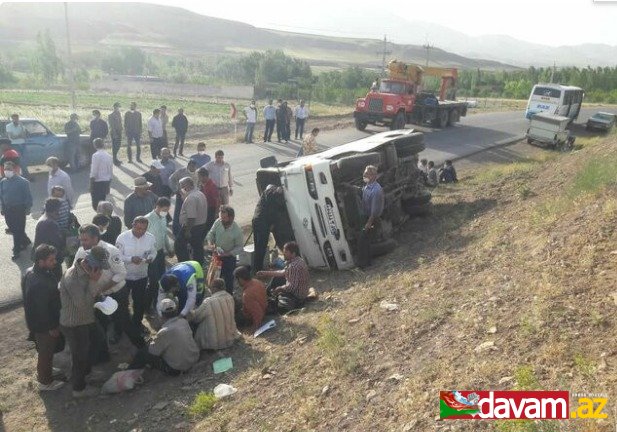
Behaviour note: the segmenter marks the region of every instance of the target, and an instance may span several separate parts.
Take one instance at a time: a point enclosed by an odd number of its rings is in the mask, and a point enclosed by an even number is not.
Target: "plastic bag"
[[[118,393],[133,389],[135,385],[143,383],[143,369],[134,369],[130,370],[120,371],[113,374],[104,384],[100,392],[109,394]]]
[[[227,384],[219,384],[213,390],[215,397],[219,399],[222,398],[232,395],[237,392],[237,389]]]

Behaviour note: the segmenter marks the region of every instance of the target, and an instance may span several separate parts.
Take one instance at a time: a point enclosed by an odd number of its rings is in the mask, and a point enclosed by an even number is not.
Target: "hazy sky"
[[[244,22],[260,27],[302,32],[323,33],[340,36],[361,37],[375,37],[375,29],[379,27],[371,18],[371,9],[393,13],[404,19],[427,21],[440,24],[473,36],[488,34],[503,34],[527,41],[550,45],[572,45],[589,42],[617,44],[617,0],[608,1],[596,0],[458,0],[390,0],[382,2],[367,0],[266,0],[239,1],[217,0],[175,2],[171,0],[155,0],[151,3],[179,6],[201,14]],[[335,29],[330,24],[335,16],[344,15],[346,9],[354,11],[354,23],[364,18],[373,31],[368,35],[357,29],[352,32],[344,24]]]

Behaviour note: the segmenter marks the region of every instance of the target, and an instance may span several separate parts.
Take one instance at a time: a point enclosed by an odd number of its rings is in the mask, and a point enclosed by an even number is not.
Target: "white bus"
[[[567,117],[572,121],[577,119],[581,108],[584,92],[581,88],[572,86],[567,86],[556,84],[536,84],[533,88],[529,99],[526,111],[526,118],[530,119],[532,115],[541,112]]]

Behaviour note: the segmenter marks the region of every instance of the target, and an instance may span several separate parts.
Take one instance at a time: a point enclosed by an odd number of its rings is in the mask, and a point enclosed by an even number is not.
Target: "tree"
[[[57,56],[55,44],[48,29],[43,33],[39,32],[37,35],[37,45],[31,62],[32,66],[33,72],[46,83],[49,84],[54,83],[57,79],[59,75],[63,73],[63,65],[61,59]]]

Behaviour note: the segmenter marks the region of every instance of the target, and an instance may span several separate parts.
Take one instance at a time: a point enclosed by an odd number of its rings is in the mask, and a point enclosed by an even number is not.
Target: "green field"
[[[177,108],[183,107],[188,118],[192,125],[202,127],[230,123],[230,103],[235,103],[239,111],[247,104],[247,100],[240,100],[160,96],[149,94],[120,95],[105,93],[78,92],[76,96],[77,108],[73,111],[69,109],[71,98],[69,92],[65,91],[0,90],[0,117],[7,118],[13,113],[18,113],[23,117],[32,117],[39,118],[55,131],[61,131],[71,112],[76,112],[80,117],[82,123],[90,118],[92,109],[99,109],[105,117],[112,109],[113,103],[117,101],[121,103],[123,111],[128,109],[130,102],[135,101],[146,120],[152,110],[162,105],[167,105],[170,116],[175,115]],[[312,117],[350,114],[353,108],[348,106],[331,106],[318,103],[310,103]],[[258,107],[263,107],[267,102],[263,100],[257,100]],[[295,101],[291,101],[291,105],[295,106]],[[240,120],[242,115],[238,113]]]

